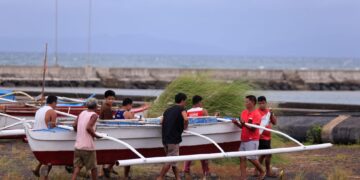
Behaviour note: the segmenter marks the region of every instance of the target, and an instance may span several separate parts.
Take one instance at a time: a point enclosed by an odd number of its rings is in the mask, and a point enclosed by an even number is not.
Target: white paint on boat
[[[98,126],[97,132],[103,133],[126,142],[136,149],[139,148],[162,148],[163,146],[162,142],[161,127],[158,125],[123,125],[119,126]],[[26,131],[27,138],[32,151],[73,151],[75,141],[76,133],[72,131],[51,131],[51,129],[47,131],[40,131],[28,129]],[[222,122],[218,123],[190,125],[188,129],[190,131],[198,133],[206,136],[218,143],[232,142],[239,141],[241,130],[233,125],[231,122]],[[118,144],[106,139],[97,139],[95,142],[96,150],[106,150],[127,149],[124,145]],[[204,145],[209,144],[208,140],[189,134],[184,134],[183,139],[182,146]]]

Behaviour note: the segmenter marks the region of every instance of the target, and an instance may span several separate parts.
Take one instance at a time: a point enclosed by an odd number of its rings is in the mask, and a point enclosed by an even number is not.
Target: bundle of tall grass
[[[231,83],[212,79],[209,74],[197,74],[195,75],[184,75],[179,77],[169,84],[165,90],[159,98],[153,103],[151,108],[149,112],[149,117],[154,117],[162,115],[166,108],[174,104],[174,98],[177,93],[181,92],[186,94],[188,98],[187,101],[187,108],[191,108],[191,100],[194,95],[199,95],[203,97],[203,101],[204,107],[208,110],[210,115],[214,114],[219,111],[221,116],[225,116],[238,117],[240,112],[244,109],[244,98],[246,94],[251,88],[249,83],[239,81]]]

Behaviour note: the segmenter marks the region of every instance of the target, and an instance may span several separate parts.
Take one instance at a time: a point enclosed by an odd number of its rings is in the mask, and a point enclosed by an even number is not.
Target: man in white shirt
[[[35,116],[35,120],[33,128],[35,130],[52,128],[56,127],[56,122],[57,114],[55,110],[57,103],[57,97],[52,95],[51,95],[49,96],[48,96],[46,101],[46,105],[37,110]],[[40,177],[41,175],[41,179],[48,179],[48,176],[52,166],[43,166],[43,169],[41,163],[39,163],[33,172],[35,176]],[[41,173],[40,171],[41,168]]]

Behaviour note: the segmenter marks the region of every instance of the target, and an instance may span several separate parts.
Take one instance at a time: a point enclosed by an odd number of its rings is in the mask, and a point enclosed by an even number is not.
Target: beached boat
[[[17,120],[16,119],[5,116],[0,116],[0,139],[20,139],[25,137],[25,133],[23,125]],[[65,111],[65,108],[63,112],[61,108],[56,108],[57,111],[61,113],[57,119],[58,122],[69,121],[73,121],[79,113],[87,108],[84,107],[76,107],[76,110],[72,111]],[[0,109],[0,113],[2,113],[14,116],[20,117],[24,119],[34,119],[35,113],[37,109],[37,108],[33,107],[28,107],[26,108],[25,109],[26,113],[23,112],[25,111],[20,112],[16,111],[1,111]],[[134,112],[136,116],[143,117],[145,112],[146,111],[148,107],[147,106],[143,106],[141,107],[132,109],[132,112]],[[33,112],[29,113],[29,108],[33,108],[32,109]],[[113,113],[115,114],[116,110],[115,107]],[[10,112],[15,112],[13,113]]]
[[[34,116],[39,107],[39,104],[36,104],[35,98],[32,97],[26,93],[22,92],[14,92],[6,94],[1,95],[0,91],[0,112],[15,116]],[[56,108],[57,111],[69,114],[76,115],[80,114],[85,108],[84,103],[90,98],[95,96],[94,94],[85,99],[76,99],[64,97],[58,97],[59,101]],[[24,95],[29,98],[32,102],[21,102],[17,101],[13,93],[21,93],[21,95]],[[150,107],[147,105],[142,105],[144,106],[133,108],[131,111],[135,113],[140,113],[148,109]],[[113,106],[114,114],[117,108]],[[59,116],[67,116],[63,114],[59,114]],[[7,92],[9,91],[4,91]]]
[[[104,121],[98,124],[97,132],[106,134],[110,136],[125,142],[142,154],[145,158],[152,157],[160,157],[165,156],[161,138],[161,128],[159,125],[159,119],[149,119],[145,123],[141,123],[129,121]],[[72,165],[73,161],[73,155],[75,139],[76,135],[73,131],[61,128],[38,130],[33,130],[27,127],[26,134],[30,147],[38,161],[44,164],[61,165]],[[240,143],[240,129],[236,127],[230,122],[223,122],[219,121],[215,118],[198,118],[190,120],[188,131],[204,135],[216,142],[225,151],[237,151]],[[138,156],[127,147],[107,139],[96,139],[96,148],[98,164],[105,164],[114,163],[119,160],[124,160],[138,158]],[[210,153],[216,153],[221,151],[208,140],[192,134],[184,133],[180,151],[181,155],[188,155]]]
[[[25,134],[24,127],[18,120],[5,116],[0,116],[0,139],[20,139],[25,138]],[[82,107],[80,111],[80,107],[78,110],[79,112],[72,115],[71,111],[69,113],[65,111],[59,111],[58,107],[56,110],[59,112],[65,113],[63,115],[59,114],[59,116],[57,119],[58,122],[68,121],[72,121],[74,120],[76,116],[75,114],[79,114],[79,113],[87,108]],[[0,113],[2,113],[11,115],[23,118],[24,119],[34,119],[35,114],[36,110],[32,113],[27,114],[23,113],[7,113],[0,110]],[[141,107],[139,108],[134,108],[133,111],[137,116],[143,116],[143,115],[147,108]],[[73,116],[65,116],[67,115],[71,115]],[[114,108],[114,112],[115,114],[115,110]]]
[[[19,91],[2,90],[0,93],[0,113],[2,113],[14,116],[21,117],[25,119],[33,119],[37,110],[40,109],[38,105],[34,103],[35,99],[26,93]],[[87,109],[84,105],[84,102],[86,102],[86,99],[75,99],[64,97],[59,97],[59,102],[55,110],[58,112],[58,121],[64,119],[73,119],[83,111]],[[25,138],[25,135],[22,124],[13,125],[18,122],[18,120],[5,116],[0,116],[0,139],[10,139]],[[133,108],[131,111],[139,116],[143,116],[145,111],[150,107],[146,104],[139,107]],[[17,102],[15,95],[19,94],[24,96],[31,100],[31,102]],[[118,107],[113,107],[113,113],[114,115]],[[89,98],[93,97],[95,95],[91,95]],[[97,113],[99,113],[100,107]]]

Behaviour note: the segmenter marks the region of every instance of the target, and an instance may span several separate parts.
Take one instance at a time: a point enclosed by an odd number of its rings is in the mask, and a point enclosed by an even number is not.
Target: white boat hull
[[[75,139],[76,135],[75,132],[64,130],[34,131],[30,129],[26,129],[26,134],[29,144],[37,159],[44,164],[63,165],[71,165],[72,163]],[[160,126],[151,125],[125,126],[121,126],[113,127],[99,126],[97,132],[106,134],[119,139],[128,143],[146,157],[154,157],[165,156],[162,143]],[[194,132],[205,135],[216,142],[226,151],[234,151],[238,150],[240,142],[240,134],[241,130],[233,125],[231,122],[222,122],[218,123],[190,125],[188,130]],[[96,147],[98,164],[106,164],[113,163],[120,160],[139,158],[125,146],[106,139],[96,139]],[[215,153],[220,152],[212,143],[200,137],[188,134],[184,134],[180,150],[181,155],[208,153]]]

